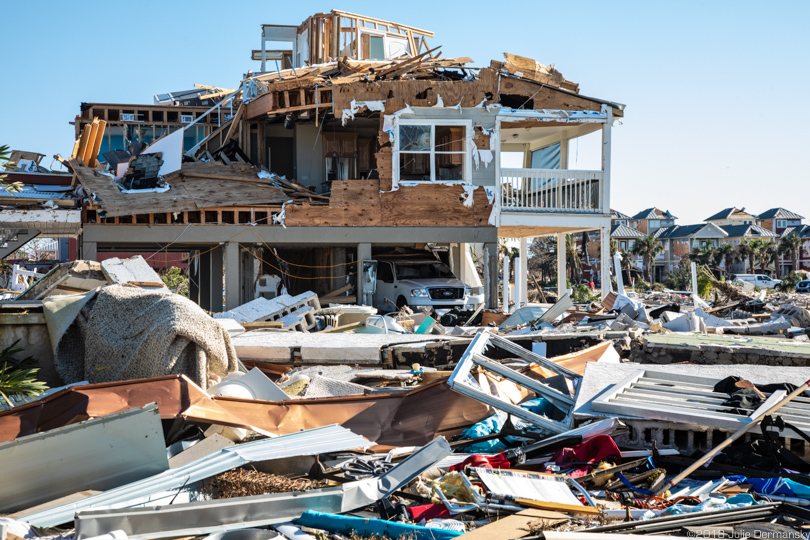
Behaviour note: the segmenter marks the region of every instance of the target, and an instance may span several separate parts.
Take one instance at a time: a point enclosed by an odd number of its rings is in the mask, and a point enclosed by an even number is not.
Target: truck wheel
[[[408,305],[407,302],[406,298],[404,296],[400,295],[397,300],[396,303],[397,308],[400,309]]]

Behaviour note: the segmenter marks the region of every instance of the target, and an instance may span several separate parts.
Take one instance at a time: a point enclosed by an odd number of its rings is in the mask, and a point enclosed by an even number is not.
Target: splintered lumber
[[[88,167],[93,167],[92,148],[95,144],[95,140],[97,136],[99,125],[98,120],[96,117],[92,122],[89,135],[86,143],[81,150],[81,158]]]
[[[91,129],[92,129],[91,125],[85,125],[83,129],[82,133],[76,145],[74,145],[74,150],[72,156],[73,158],[82,159],[84,162],[83,156],[83,152],[87,145],[90,138]]]
[[[235,137],[233,136],[238,133],[236,128],[241,124],[241,120],[245,110],[245,106],[244,102],[239,105],[237,112],[231,120],[231,124],[223,143],[226,143]]]
[[[94,167],[98,165],[97,159],[101,146],[103,139],[104,132],[106,127],[106,121],[100,119],[98,122],[98,130],[97,128],[95,139],[92,146],[92,150],[90,154],[88,164],[90,167]]]

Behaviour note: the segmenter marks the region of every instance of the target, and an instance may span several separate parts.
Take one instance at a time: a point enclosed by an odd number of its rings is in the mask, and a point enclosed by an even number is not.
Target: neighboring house
[[[611,226],[622,225],[629,225],[632,218],[628,215],[623,213],[616,210],[611,209]]]
[[[616,224],[611,229],[610,237],[617,242],[619,250],[626,253],[626,256],[630,258],[632,264],[637,268],[642,269],[643,263],[643,259],[640,255],[635,255],[631,253],[637,239],[646,236],[636,229],[624,224]]]
[[[82,212],[81,256],[95,260],[101,251],[182,251],[194,259],[191,296],[209,311],[219,311],[232,308],[249,299],[258,273],[283,275],[290,295],[310,290],[322,295],[356,282],[364,261],[396,248],[423,249],[429,245],[440,251],[458,278],[471,284],[475,268],[466,262],[469,243],[484,243],[483,286],[487,308],[498,305],[499,238],[520,238],[522,295],[525,302],[528,237],[555,235],[558,243],[558,278],[565,282],[565,233],[598,230],[601,268],[607,266],[611,225],[610,196],[611,133],[614,119],[623,117],[623,105],[579,94],[579,86],[566,80],[553,68],[513,54],[484,68],[469,69],[466,58],[437,58],[424,52],[435,48],[432,32],[339,11],[315,14],[299,26],[262,26],[262,50],[253,53],[270,71],[250,75],[233,94],[212,90],[219,101],[215,107],[84,103],[74,122],[77,136],[88,130],[95,117],[105,121],[111,136],[144,142],[182,129],[185,154],[196,163],[184,163],[169,191],[144,198],[95,189],[111,181],[78,164],[74,169],[86,192],[99,195]],[[569,142],[593,132],[602,136],[602,162],[596,170],[567,171]],[[202,194],[186,194],[200,177],[211,181],[210,166],[229,176]],[[284,181],[257,183],[251,165],[287,177]],[[523,153],[523,168],[501,167],[501,152]],[[279,52],[264,49],[269,41],[290,45]],[[251,189],[276,195],[236,198]],[[207,162],[209,155],[226,155],[225,165]],[[238,174],[254,177],[250,182],[228,180]],[[275,57],[291,69],[275,71]],[[118,138],[105,148],[117,149]],[[610,280],[602,280],[605,294]]]
[[[758,216],[762,227],[771,231],[781,237],[788,231],[803,229],[802,221],[804,217],[786,209],[782,208],[773,208],[764,212]],[[778,263],[781,270],[780,275],[785,275],[792,271],[793,262],[789,255],[780,255]],[[805,268],[810,268],[810,264],[803,265],[800,259],[800,267]]]
[[[727,236],[726,232],[718,226],[712,223],[702,223],[690,225],[679,225],[657,230],[655,234],[665,250],[656,257],[655,262],[653,280],[662,281],[666,275],[673,272],[679,265],[683,257],[687,255],[695,248],[702,248],[706,246],[717,247]]]
[[[633,216],[628,224],[646,235],[654,234],[660,229],[673,226],[677,217],[672,215],[669,211],[663,211],[655,207],[646,209]]]
[[[785,229],[780,236],[780,238],[794,233],[800,236],[804,240],[799,251],[799,266],[798,270],[810,270],[810,225],[799,225],[801,226],[792,227]],[[793,269],[793,261],[790,255],[786,254],[780,257],[780,264],[782,272],[780,275],[784,276],[797,269]]]
[[[772,208],[758,215],[759,225],[763,228],[780,235],[788,228],[797,227],[801,226],[804,217],[783,208]]]
[[[778,241],[778,235],[758,225],[752,224],[740,224],[738,225],[730,225],[722,226],[722,229],[726,232],[727,236],[724,243],[731,243],[736,249],[740,244],[744,240],[750,241],[758,239]],[[731,265],[730,273],[744,273],[750,270],[747,266],[747,260],[742,260]]]
[[[710,217],[703,220],[719,226],[734,225],[746,225],[757,224],[757,216],[747,213],[744,208],[740,209],[736,208],[727,208]]]

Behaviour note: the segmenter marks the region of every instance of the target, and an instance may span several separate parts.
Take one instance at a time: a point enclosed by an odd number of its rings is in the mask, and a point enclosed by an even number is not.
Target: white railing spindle
[[[546,213],[607,213],[606,209],[602,208],[602,191],[604,180],[603,171],[578,171],[554,169],[535,169],[501,168],[501,205],[504,211],[524,211]]]

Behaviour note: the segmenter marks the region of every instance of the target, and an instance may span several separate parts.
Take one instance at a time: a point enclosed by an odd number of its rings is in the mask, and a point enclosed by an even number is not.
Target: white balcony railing
[[[501,168],[501,208],[502,212],[521,211],[548,213],[609,213],[602,203],[605,198],[603,194],[604,173],[600,171],[585,171],[554,169],[535,169]]]

